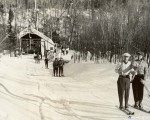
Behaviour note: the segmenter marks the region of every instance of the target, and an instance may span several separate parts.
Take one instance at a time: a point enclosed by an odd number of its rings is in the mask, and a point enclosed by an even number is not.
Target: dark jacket
[[[60,60],[58,61],[59,67],[63,67],[64,63],[64,61],[62,60]]]
[[[58,61],[59,60],[54,60],[53,65],[53,67],[58,67],[59,66]]]
[[[45,58],[45,63],[48,63],[48,58]]]

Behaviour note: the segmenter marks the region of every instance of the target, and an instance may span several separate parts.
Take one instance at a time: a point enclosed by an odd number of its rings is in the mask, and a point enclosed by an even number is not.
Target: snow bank
[[[98,76],[101,77],[99,76],[102,72],[103,74],[104,75],[108,74],[110,73],[113,77],[115,73],[116,76],[114,69],[115,67],[116,66],[109,63],[103,64],[86,63],[75,63],[74,65],[73,60],[68,63],[70,64],[66,64],[65,67],[65,74],[66,76],[78,79],[85,79],[87,76],[89,80],[90,79],[93,77],[94,78]]]

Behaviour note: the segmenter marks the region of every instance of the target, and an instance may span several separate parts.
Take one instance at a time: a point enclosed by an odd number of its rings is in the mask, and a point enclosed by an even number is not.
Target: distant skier
[[[148,65],[144,60],[144,53],[142,52],[138,52],[137,55],[138,55],[138,59],[133,62],[133,66],[136,72],[135,75],[134,79],[132,83],[133,92],[135,104],[134,107],[137,108],[141,109],[143,108],[142,104],[144,89],[144,84],[147,76],[148,70]]]
[[[40,52],[40,57],[42,61],[42,52]]]
[[[48,69],[48,59],[49,58],[45,57],[45,68]]]
[[[60,77],[64,76],[63,71],[64,61],[62,57],[61,57],[58,63],[59,65],[59,77]]]
[[[123,100],[125,94],[125,109],[129,108],[128,107],[129,94],[130,88],[130,80],[132,76],[131,72],[133,71],[131,61],[130,63],[129,59],[131,55],[128,53],[124,53],[123,56],[123,60],[120,65],[116,68],[116,71],[119,75],[118,82],[117,80],[118,92],[119,100],[120,104],[119,108],[122,109],[123,109]]]
[[[37,56],[37,63],[40,63],[40,55],[38,51]]]
[[[33,55],[35,62],[36,64],[37,62],[37,55],[34,53]]]
[[[61,52],[64,56],[65,52],[64,47],[62,50],[61,48]]]
[[[66,56],[69,52],[69,48],[67,48],[66,51]]]
[[[54,76],[58,76],[58,66],[59,68],[58,63],[58,59],[56,57],[53,63],[53,74]]]

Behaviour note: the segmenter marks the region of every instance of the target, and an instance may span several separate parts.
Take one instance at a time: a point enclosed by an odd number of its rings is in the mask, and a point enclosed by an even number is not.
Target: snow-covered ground
[[[114,65],[110,64],[93,64],[89,63],[75,64],[71,61],[70,63],[65,65],[65,77],[52,77],[52,64],[48,65],[50,69],[45,69],[43,60],[40,64],[35,64],[32,56],[22,56],[22,58],[11,58],[8,56],[2,56],[0,63],[0,120],[126,120],[131,119],[138,120],[150,120],[150,115],[133,109],[130,109],[135,112],[135,116],[131,117],[127,116],[123,113],[117,109],[118,102],[117,85],[116,83],[118,75],[114,71]],[[147,96],[146,90],[145,95],[143,103],[145,109],[150,109],[150,100]],[[131,88],[130,100],[130,104],[133,105],[133,96]],[[147,83],[150,89],[150,81],[147,81]]]

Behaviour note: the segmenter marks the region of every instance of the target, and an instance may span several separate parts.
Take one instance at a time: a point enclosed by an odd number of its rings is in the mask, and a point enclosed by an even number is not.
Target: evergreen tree
[[[12,22],[14,18],[14,14],[11,8],[11,5],[10,7],[9,13],[8,24],[7,28],[8,38],[7,44],[8,46],[10,51],[14,51],[14,50],[16,46],[16,35],[15,31],[14,31],[12,26]]]

